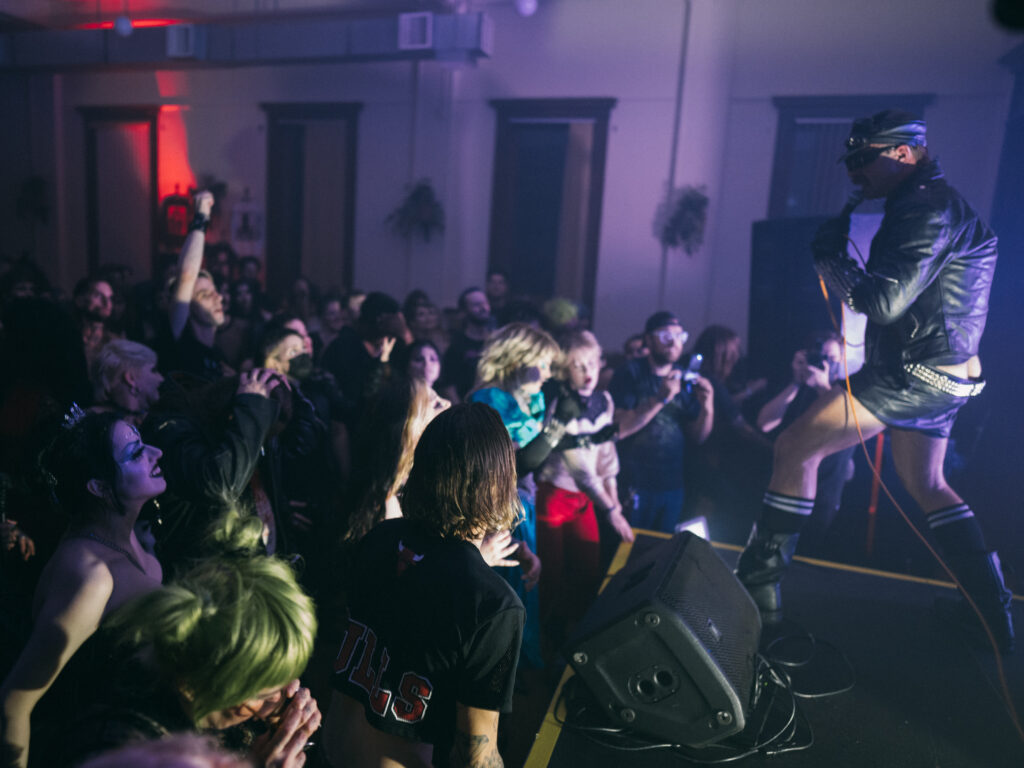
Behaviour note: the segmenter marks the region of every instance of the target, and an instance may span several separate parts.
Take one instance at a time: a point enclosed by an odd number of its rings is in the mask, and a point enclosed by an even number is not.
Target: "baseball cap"
[[[850,135],[846,142],[846,150],[837,162],[843,162],[873,145],[894,146],[906,145],[914,147],[927,145],[926,138],[926,124],[924,120],[909,112],[891,109],[879,112],[869,117],[856,119],[852,124]]]
[[[671,325],[682,325],[677,316],[673,312],[663,310],[655,313],[648,318],[643,329],[645,333],[651,333],[656,330]]]

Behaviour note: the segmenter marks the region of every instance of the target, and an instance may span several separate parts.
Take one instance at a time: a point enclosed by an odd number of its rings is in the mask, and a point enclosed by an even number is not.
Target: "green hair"
[[[236,706],[266,690],[283,686],[303,673],[312,652],[317,625],[313,601],[302,591],[288,563],[275,557],[237,555],[204,559],[168,586],[132,601],[110,616],[107,623],[122,634],[126,642],[150,647],[164,677],[178,687],[192,703],[188,714],[197,725],[206,715]]]

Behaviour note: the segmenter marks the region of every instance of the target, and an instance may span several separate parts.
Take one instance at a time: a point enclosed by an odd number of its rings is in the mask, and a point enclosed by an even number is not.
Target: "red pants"
[[[539,483],[536,500],[537,528],[537,553],[541,560],[542,566],[539,589],[542,624],[551,641],[560,646],[566,628],[580,619],[593,599],[600,582],[599,559],[599,531],[594,508],[590,498],[582,492],[570,492],[547,483]]]

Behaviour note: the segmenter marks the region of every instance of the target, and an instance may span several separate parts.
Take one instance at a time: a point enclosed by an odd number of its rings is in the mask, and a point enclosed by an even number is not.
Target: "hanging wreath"
[[[444,231],[445,217],[443,206],[437,197],[429,179],[421,179],[415,183],[407,186],[404,201],[386,218],[385,223],[391,226],[393,231],[404,238],[409,239],[415,234],[419,234],[425,242],[429,242],[432,234]]]
[[[699,248],[703,242],[709,198],[706,193],[706,186],[697,187],[689,186],[670,190],[665,199],[659,206],[654,219],[654,234],[662,245],[669,248],[680,248],[692,256]]]

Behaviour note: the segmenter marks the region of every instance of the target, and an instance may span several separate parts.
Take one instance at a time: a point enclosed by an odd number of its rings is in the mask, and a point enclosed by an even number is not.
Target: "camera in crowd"
[[[818,351],[806,350],[805,355],[807,364],[820,369],[825,368],[825,369],[829,368],[829,363],[819,349]]]
[[[688,394],[692,394],[696,382],[699,376],[699,372],[703,362],[703,355],[696,353],[691,356],[687,367],[682,376],[682,386]]]
[[[827,371],[831,382],[841,378],[842,372],[841,361],[835,360],[825,356],[820,350],[805,350],[805,358],[808,366],[812,366],[817,369],[823,369]]]

